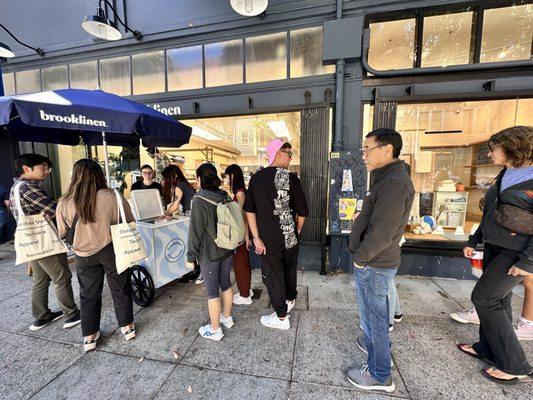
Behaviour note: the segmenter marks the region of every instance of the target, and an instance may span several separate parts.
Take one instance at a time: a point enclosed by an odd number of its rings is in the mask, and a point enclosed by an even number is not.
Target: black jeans
[[[299,250],[299,246],[297,245],[292,248],[287,250],[283,250],[279,253],[269,253],[261,256],[262,264],[262,270],[263,280],[267,288],[271,303],[278,317],[282,318],[286,316],[287,310],[286,300],[292,301],[296,299],[297,295],[297,263]]]
[[[471,298],[479,317],[480,323],[480,340],[472,346],[476,353],[488,360],[499,370],[512,375],[526,375],[532,373],[532,368],[529,364],[522,348],[513,329],[512,306],[511,308],[512,290],[525,278],[521,276],[516,276],[507,275],[509,269],[518,259],[520,252],[485,243],[483,260],[484,270],[472,293]]]
[[[83,336],[88,336],[100,331],[100,324],[102,301],[102,293],[105,273],[111,293],[114,305],[115,314],[120,327],[127,326],[133,322],[133,308],[131,282],[129,281],[128,270],[118,275],[115,262],[115,256],[112,243],[92,256],[86,257],[82,257],[76,256],[76,260],[77,274],[80,287],[81,325]]]

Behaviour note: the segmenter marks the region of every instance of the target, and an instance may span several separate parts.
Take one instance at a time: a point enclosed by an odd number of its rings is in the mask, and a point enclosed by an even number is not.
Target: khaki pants
[[[68,266],[67,254],[63,253],[62,254],[54,255],[30,262],[33,272],[33,276],[32,297],[31,301],[33,317],[37,320],[42,319],[50,312],[48,305],[48,294],[50,282],[53,282],[57,301],[67,319],[78,311],[74,299],[71,281],[72,275]]]

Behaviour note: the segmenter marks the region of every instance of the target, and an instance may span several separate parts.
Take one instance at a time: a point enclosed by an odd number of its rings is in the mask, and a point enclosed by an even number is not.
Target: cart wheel
[[[155,288],[153,280],[148,271],[144,268],[138,265],[133,265],[129,270],[130,279],[132,288],[132,292],[133,300],[136,304],[142,307],[146,307],[151,304],[155,296]]]

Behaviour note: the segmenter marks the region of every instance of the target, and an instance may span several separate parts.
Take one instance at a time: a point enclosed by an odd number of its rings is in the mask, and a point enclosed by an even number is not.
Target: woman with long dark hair
[[[245,242],[237,248],[233,258],[235,277],[239,291],[233,297],[233,303],[237,305],[248,305],[252,304],[253,293],[251,290],[251,270],[249,258],[249,251],[250,243],[246,216],[242,215],[245,222]],[[242,209],[246,198],[246,190],[243,172],[240,166],[236,164],[232,164],[226,168],[225,173],[229,180],[229,185],[233,201],[238,202]]]
[[[533,226],[533,127],[516,126],[492,135],[489,141],[489,156],[496,165],[505,166],[486,194],[482,220],[479,228],[470,238],[468,244],[464,249],[464,257],[472,257],[477,244],[484,242],[483,265],[483,273],[472,293],[471,297],[479,317],[480,326],[478,342],[472,345],[459,344],[458,348],[465,353],[488,363],[492,366],[482,371],[484,376],[499,383],[509,384],[516,383],[528,377],[533,371],[513,330],[511,301],[513,288],[533,275],[533,236],[531,230]]]
[[[182,205],[182,212],[185,213],[190,211],[191,200],[195,193],[194,187],[189,183],[182,171],[177,165],[168,165],[162,172],[163,179],[162,183],[163,191],[163,199],[167,209],[165,213],[166,215],[171,216],[177,212],[178,212],[180,204]]]
[[[196,170],[197,180],[201,189],[193,199],[189,229],[187,260],[188,267],[193,268],[194,263],[199,263],[208,297],[208,307],[210,323],[199,328],[200,335],[205,338],[220,341],[224,335],[220,326],[221,323],[227,328],[231,328],[234,323],[231,314],[233,295],[230,277],[232,261],[234,251],[221,248],[217,246],[214,240],[217,236],[217,204],[228,199],[227,193],[220,189],[221,181],[217,174],[215,166],[209,163],[204,163]]]
[[[65,237],[70,229],[74,229],[72,250],[75,254],[77,275],[80,288],[81,312],[81,323],[84,351],[94,350],[100,335],[100,323],[102,300],[102,293],[105,274],[112,295],[117,321],[126,340],[135,339],[135,327],[133,323],[133,308],[130,283],[127,272],[117,273],[110,226],[118,223],[118,206],[115,192],[108,188],[101,166],[91,159],[83,159],[74,163],[71,182],[65,195],[59,200],[56,213],[60,237]],[[121,196],[128,223],[134,220],[128,202]]]

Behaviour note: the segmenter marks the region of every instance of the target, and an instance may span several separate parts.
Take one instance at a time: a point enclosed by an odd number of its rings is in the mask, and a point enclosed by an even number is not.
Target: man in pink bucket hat
[[[257,254],[261,255],[263,280],[266,285],[275,312],[261,317],[261,323],[266,327],[286,330],[290,328],[289,315],[294,306],[297,295],[297,281],[298,239],[309,211],[300,181],[297,175],[288,171],[293,154],[291,144],[277,139],[270,141],[266,147],[269,166],[255,173],[251,178],[244,206]]]

